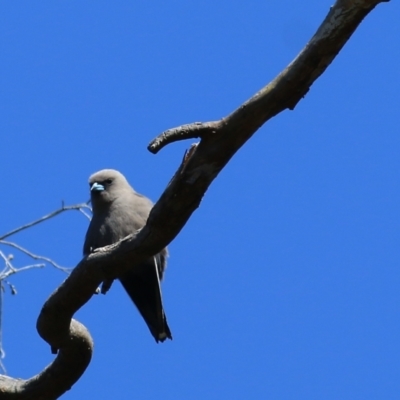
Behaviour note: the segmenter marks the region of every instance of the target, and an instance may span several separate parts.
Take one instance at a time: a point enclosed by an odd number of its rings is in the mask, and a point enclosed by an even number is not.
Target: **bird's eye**
[[[105,183],[110,184],[112,183],[112,179],[109,179],[105,180]]]

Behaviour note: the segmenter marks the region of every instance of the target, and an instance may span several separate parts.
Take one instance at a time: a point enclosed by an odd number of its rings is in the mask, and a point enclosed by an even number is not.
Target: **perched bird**
[[[90,176],[89,181],[93,214],[86,236],[83,251],[85,256],[97,248],[112,244],[142,228],[145,224],[153,204],[149,199],[138,193],[131,187],[126,179],[120,172],[110,169],[104,169]],[[139,311],[157,342],[172,338],[163,309],[160,284],[166,266],[167,248],[139,265],[134,266],[124,274],[119,276],[119,280]]]

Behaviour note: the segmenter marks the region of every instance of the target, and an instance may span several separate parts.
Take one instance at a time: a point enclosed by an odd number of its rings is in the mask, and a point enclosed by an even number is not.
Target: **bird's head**
[[[121,195],[124,190],[131,190],[131,188],[125,177],[118,171],[110,169],[106,169],[97,172],[90,176],[89,180],[89,184],[91,196],[91,200],[93,208],[100,208],[108,206]]]

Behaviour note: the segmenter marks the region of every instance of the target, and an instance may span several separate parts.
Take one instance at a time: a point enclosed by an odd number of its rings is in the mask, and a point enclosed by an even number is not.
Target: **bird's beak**
[[[91,192],[100,192],[105,190],[104,186],[96,182],[94,182],[91,187]]]

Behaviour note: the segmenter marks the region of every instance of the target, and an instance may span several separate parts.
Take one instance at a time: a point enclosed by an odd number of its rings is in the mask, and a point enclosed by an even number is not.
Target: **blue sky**
[[[81,379],[62,399],[157,399],[398,399],[400,390],[400,270],[399,266],[400,208],[399,68],[400,50],[399,2],[393,1],[378,6],[365,20],[350,41],[294,111],[285,111],[266,124],[239,152],[213,183],[199,208],[170,247],[170,258],[163,289],[165,307],[174,341],[157,345],[118,282],[106,296],[96,296],[75,316],[88,327],[95,341],[94,359]],[[232,111],[280,72],[305,45],[327,13],[332,1],[319,0],[291,1],[169,1],[49,1],[19,1],[0,4],[0,123],[2,182],[0,235],[58,208],[63,200],[69,205],[88,200],[87,176],[101,168],[115,168],[124,173],[135,189],[156,201],[178,166],[191,141],[172,144],[155,156],[146,151],[147,142],[164,130],[189,122],[216,120]],[[27,378],[39,372],[53,359],[48,347],[36,334],[35,322],[44,301],[66,276],[51,267],[19,274],[9,279],[17,288],[18,296],[4,295],[3,326],[4,362],[11,376]],[[79,262],[88,221],[79,212],[69,212],[11,238],[35,253],[47,256],[66,267]],[[15,266],[24,266],[29,260],[14,251],[1,247],[4,252],[13,252]]]

